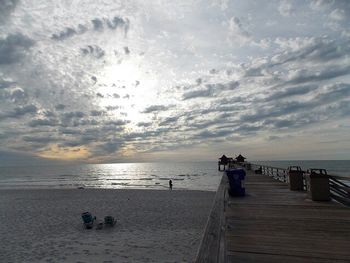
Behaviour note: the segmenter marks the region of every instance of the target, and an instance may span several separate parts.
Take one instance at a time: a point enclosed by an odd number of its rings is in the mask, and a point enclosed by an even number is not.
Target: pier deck
[[[247,195],[242,198],[226,197],[224,212],[224,233],[226,256],[227,262],[344,262],[350,262],[350,209],[334,202],[315,202],[307,198],[307,192],[290,191],[288,185],[261,174],[256,175],[252,172],[248,172],[246,179],[246,187]],[[224,179],[222,183],[228,183]]]

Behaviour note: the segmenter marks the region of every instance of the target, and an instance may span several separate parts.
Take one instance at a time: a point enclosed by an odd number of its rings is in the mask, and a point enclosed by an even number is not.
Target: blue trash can
[[[233,196],[245,196],[245,186],[244,182],[246,174],[245,170],[243,169],[237,168],[239,169],[232,169],[226,170],[226,174],[228,178],[230,187],[229,192],[230,195]]]

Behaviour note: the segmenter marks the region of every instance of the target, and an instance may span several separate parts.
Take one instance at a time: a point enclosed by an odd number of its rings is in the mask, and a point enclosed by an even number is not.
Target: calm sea
[[[173,183],[173,189],[190,190],[203,190],[216,191],[223,173],[217,171],[217,162],[193,162],[191,163],[129,163],[107,164],[87,164],[64,166],[34,166],[12,167],[0,167],[0,188],[75,188],[79,187],[90,188],[114,188],[116,189],[125,188],[162,189],[168,189],[170,179]]]
[[[172,180],[174,189],[189,190],[201,190],[216,191],[223,172],[217,172],[217,161],[211,162],[163,163],[129,163],[107,164],[92,164],[49,166],[32,166],[0,167],[0,188],[75,188],[79,187],[92,188],[108,188],[121,189],[119,188],[167,189],[169,180]],[[320,168],[327,169],[329,174],[345,176],[350,178],[350,161],[252,161],[252,163],[264,164],[276,167],[286,168],[291,165],[300,165],[303,169],[314,168]]]

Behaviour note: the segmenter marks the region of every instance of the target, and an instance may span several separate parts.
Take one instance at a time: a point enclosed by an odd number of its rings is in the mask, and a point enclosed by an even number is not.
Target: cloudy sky
[[[148,161],[165,160],[214,160],[223,153],[230,155],[241,153],[251,159],[350,159],[350,0],[255,1],[225,0],[148,1],[140,0],[81,0],[0,0],[0,163],[39,160],[65,160],[89,162]]]

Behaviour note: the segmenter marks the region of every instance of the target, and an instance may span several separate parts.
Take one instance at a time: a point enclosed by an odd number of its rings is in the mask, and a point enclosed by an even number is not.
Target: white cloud
[[[325,9],[331,7],[334,3],[336,1],[332,0],[311,0],[310,4],[310,8],[314,10],[320,10]]]
[[[337,21],[341,21],[346,19],[346,14],[344,10],[336,9],[334,9],[330,14],[330,18]]]
[[[229,20],[228,29],[228,34],[230,42],[235,45],[242,46],[243,46],[249,43],[253,40],[253,38],[249,32],[245,29],[244,28],[239,18],[234,16]]]
[[[291,1],[285,0],[281,0],[283,1],[280,1],[278,8],[279,13],[283,16],[288,17],[294,14],[294,9]]]
[[[90,158],[112,160],[123,155],[123,150],[138,156],[145,152],[175,150],[192,145],[199,145],[204,148],[212,142],[220,149],[219,138],[227,144],[240,140],[253,149],[252,139],[279,138],[280,142],[331,121],[339,124],[349,113],[349,62],[347,57],[350,50],[345,38],[349,36],[344,19],[346,15],[345,2],[334,1],[330,8],[324,11],[326,1],[312,1],[312,7],[321,11],[313,13],[308,2],[295,6],[293,1],[278,1],[268,4],[257,1],[238,1],[235,9],[227,8],[232,3],[224,0],[213,6],[204,0],[182,3],[129,1],[125,4],[110,0],[106,0],[104,5],[92,0],[72,2],[69,6],[64,2],[39,0],[37,7],[30,0],[6,1],[18,4],[5,9],[0,7],[0,16],[6,11],[6,24],[2,24],[0,40],[0,123],[1,135],[0,146],[5,149],[38,152],[55,144],[59,147],[83,146],[90,151]],[[334,32],[328,29],[326,37],[323,24],[326,18],[340,27]],[[271,5],[281,13],[271,12]]]

